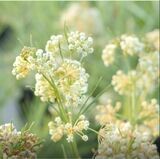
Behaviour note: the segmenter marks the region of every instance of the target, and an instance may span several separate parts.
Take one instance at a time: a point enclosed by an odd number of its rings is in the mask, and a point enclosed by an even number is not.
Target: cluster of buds
[[[81,55],[83,57],[88,56],[86,55],[94,52],[92,51],[94,51],[92,47],[93,43],[93,39],[90,37],[88,37],[84,34],[86,33],[81,32],[81,33],[77,31],[78,32],[70,32],[68,35],[69,50],[72,52],[76,52],[76,53]]]
[[[106,159],[104,158],[111,159],[131,159],[129,158],[136,159],[152,159],[159,159],[159,157],[156,146],[151,143],[150,135],[144,132],[143,133],[138,131],[137,129],[133,129],[133,127],[128,123],[120,123],[122,124],[118,126],[113,124],[109,124],[104,127],[106,128],[101,129],[99,133],[99,137],[100,139],[99,141],[98,154],[96,157],[96,159]]]
[[[69,121],[71,122],[64,123],[61,119],[60,117],[56,117],[54,121],[53,123],[53,121],[49,122],[48,127],[49,125],[49,132],[51,136],[51,139],[55,142],[59,141],[63,136],[66,136],[66,140],[69,142],[73,142],[74,138],[75,133],[76,134],[82,138],[82,140],[86,141],[88,140],[88,136],[83,133],[83,131],[88,130],[89,126],[89,121],[87,120],[86,119],[84,115],[81,115],[78,119],[73,125],[72,120]]]
[[[28,159],[32,159],[36,158],[36,153],[39,148],[40,148],[41,144],[40,140],[37,136],[33,134],[28,132],[28,130],[22,131],[17,131],[12,123],[8,123],[0,126],[0,149],[1,147],[0,153],[2,153],[0,157],[2,157],[5,159],[9,158],[16,159],[22,159],[20,158]]]

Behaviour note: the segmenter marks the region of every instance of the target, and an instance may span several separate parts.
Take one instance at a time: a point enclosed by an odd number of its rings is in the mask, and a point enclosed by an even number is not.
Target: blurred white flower
[[[89,7],[89,5],[85,4],[84,5],[79,3],[72,3],[66,10],[62,15],[61,19],[60,20],[61,25],[63,28],[65,23],[70,28],[74,30],[74,29],[78,29],[79,31],[86,32],[91,34],[98,35],[103,34],[104,28],[102,20],[100,14],[99,10],[97,8]]]
[[[134,36],[122,35],[120,41],[121,39],[120,44],[121,48],[123,52],[126,56],[126,54],[133,56],[132,55],[141,53],[143,52],[144,44],[141,42],[140,41],[138,37]]]
[[[158,52],[160,49],[160,34],[159,29],[156,29],[146,34],[146,37],[147,41],[153,45]]]
[[[106,45],[106,46],[102,53],[102,59],[105,65],[108,66],[114,62],[115,56],[114,58],[115,54],[115,50],[117,46],[114,44],[110,44]]]

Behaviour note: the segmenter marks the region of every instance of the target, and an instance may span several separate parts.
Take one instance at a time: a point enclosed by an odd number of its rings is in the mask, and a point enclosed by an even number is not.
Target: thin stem
[[[61,48],[60,41],[58,45],[59,48],[59,52],[62,59],[63,61],[64,59]]]
[[[71,143],[72,151],[73,151],[72,154],[73,156],[72,157],[77,159],[81,159],[79,155],[79,153],[77,147],[76,141],[75,140]]]
[[[135,112],[135,94],[134,85],[133,87],[131,99],[132,113],[131,112],[132,116],[132,121],[134,125],[135,123],[135,117],[136,119]]]
[[[87,128],[90,130],[98,135],[99,135],[99,132],[91,128]]]
[[[63,143],[61,146],[63,152],[64,158],[65,159],[67,159],[67,154],[65,150]]]
[[[62,104],[61,97],[60,97],[58,89],[57,89],[55,84],[52,78],[51,77],[51,81],[43,74],[42,73],[43,76],[49,83],[52,87],[56,93],[57,97],[57,103],[60,113],[64,118],[65,121],[67,121],[67,117],[65,113],[65,110]]]
[[[98,94],[93,101],[89,103],[86,107],[83,107],[82,111],[79,113],[82,114],[87,111],[90,107],[90,105],[91,107],[93,103],[94,104],[97,100],[105,91],[111,87],[111,84],[109,85]]]
[[[83,108],[91,97],[92,97],[93,94],[96,90],[99,84],[102,79],[102,77],[100,77],[98,81],[99,82],[97,82],[95,87],[87,98],[82,105],[82,106],[78,114],[77,120],[78,119],[80,115],[82,110],[83,110]]]

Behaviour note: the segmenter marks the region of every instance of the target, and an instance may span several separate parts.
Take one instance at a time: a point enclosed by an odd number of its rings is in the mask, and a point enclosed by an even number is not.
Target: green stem
[[[52,87],[56,93],[57,98],[57,102],[58,106],[61,116],[63,116],[64,120],[67,121],[68,121],[67,116],[67,115],[63,106],[59,92],[52,78],[50,76],[51,82],[42,72],[43,77],[47,80]]]
[[[135,109],[135,92],[134,87],[133,87],[131,99],[131,103],[132,109],[131,108],[132,112],[131,115],[132,113],[132,122],[134,126],[135,123],[136,116],[135,112],[136,114]]]
[[[65,159],[67,159],[67,154],[65,150],[63,143],[61,146],[63,152],[64,158]]]
[[[71,146],[72,150],[71,148],[72,153],[72,157],[76,159],[81,159],[81,158],[78,151],[77,145],[75,139],[71,144]]]

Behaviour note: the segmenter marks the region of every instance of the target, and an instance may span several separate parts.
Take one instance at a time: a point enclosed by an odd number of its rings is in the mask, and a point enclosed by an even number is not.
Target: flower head
[[[30,62],[30,57],[31,57],[35,54],[36,50],[35,48],[28,47],[24,47],[21,52],[19,56],[17,56],[15,61],[13,65],[13,67],[12,74],[16,76],[17,79],[23,78],[27,76],[30,70],[32,70],[32,69],[31,65],[32,66]]]
[[[124,94],[126,95],[130,94],[133,90],[133,87],[135,87],[136,77],[137,79],[136,72],[137,71],[131,71],[126,75],[127,74],[123,73],[123,71],[119,70],[118,72],[117,70],[116,76],[115,74],[112,78],[112,85],[114,86],[114,90],[120,94],[120,95]]]
[[[121,123],[123,124],[118,127],[113,124],[106,125],[105,129],[103,132],[103,140],[99,143],[98,154],[95,159],[106,158],[110,159],[114,158],[118,158],[122,159],[122,158],[126,159],[133,158],[152,158],[159,159],[158,154],[156,146],[152,144],[150,138],[147,133],[142,133],[136,130],[137,129],[133,130],[132,126],[128,123]]]
[[[28,132],[28,130],[26,131],[17,131],[12,123],[8,123],[0,126],[0,143],[1,151],[3,155],[4,158],[10,158],[8,157],[15,158],[36,158],[36,152],[39,148],[41,144],[40,143],[40,139],[34,134]]]
[[[93,44],[93,39],[91,37],[87,37],[85,33],[76,31],[77,32],[70,32],[68,35],[69,50],[78,54],[82,55],[82,57],[84,57],[88,55],[89,54],[93,53],[93,51],[94,51],[92,46]]]
[[[111,101],[108,101],[106,105],[99,105],[96,107],[97,113],[96,117],[95,117],[98,123],[100,123],[100,125],[104,125],[111,122],[116,123],[117,118],[116,117],[116,113],[120,110],[121,106],[121,103],[120,102],[116,102],[115,106],[112,105]]]
[[[146,38],[148,42],[152,44],[157,51],[159,51],[160,49],[160,41],[159,43],[160,39],[160,34],[159,29],[156,29],[146,34]]]
[[[124,54],[127,54],[132,56],[132,55],[141,53],[143,51],[144,45],[145,44],[141,43],[139,39],[137,38],[139,37],[133,36],[123,35],[122,34],[120,43],[121,49],[122,49]]]
[[[100,14],[99,10],[97,8],[91,7],[88,5],[84,5],[80,3],[72,3],[64,12],[62,15],[60,23],[63,28],[65,23],[67,23],[67,26],[69,26],[69,28],[75,29],[79,29],[77,30],[81,31],[96,35],[103,34],[104,28]]]
[[[106,46],[102,53],[102,59],[105,65],[108,66],[113,63],[115,58],[114,59],[115,50],[117,46],[114,44],[110,44],[106,45]]]
[[[151,99],[151,101],[150,102],[144,101],[142,102],[141,107],[141,108],[138,119],[141,123],[144,126],[142,127],[146,127],[147,131],[148,129],[152,135],[158,135],[159,125],[159,106],[156,99]]]
[[[85,119],[85,117],[82,119],[80,116],[78,119],[74,124],[71,122],[64,123],[61,119],[62,118],[59,117],[55,118],[54,123],[53,121],[49,122],[48,127],[49,125],[49,132],[51,136],[51,139],[55,142],[59,141],[63,136],[66,136],[66,140],[69,142],[73,142],[74,138],[75,133],[76,134],[82,138],[82,140],[86,141],[88,140],[88,136],[83,133],[83,131],[87,130],[89,127],[89,121]]]
[[[46,48],[45,47],[46,52],[52,53],[54,57],[55,56],[58,54],[59,56],[59,53],[57,52],[59,52],[61,48],[60,49],[61,45],[61,44],[64,40],[64,39],[63,35],[52,35],[49,41],[47,41]]]

